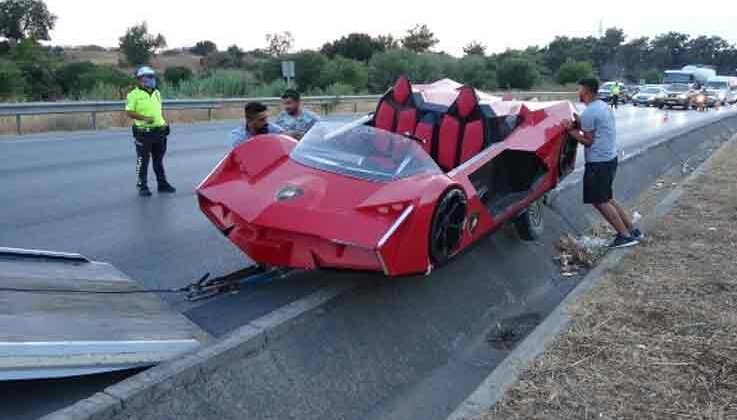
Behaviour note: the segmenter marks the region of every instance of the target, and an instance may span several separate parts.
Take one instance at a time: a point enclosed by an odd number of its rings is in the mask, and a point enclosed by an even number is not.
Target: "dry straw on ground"
[[[737,180],[737,147],[731,146],[716,157],[707,173],[687,188],[677,207],[648,233],[649,239],[603,278],[597,287],[571,309],[574,316],[573,325],[547,351],[522,373],[521,379],[484,419],[737,419]]]

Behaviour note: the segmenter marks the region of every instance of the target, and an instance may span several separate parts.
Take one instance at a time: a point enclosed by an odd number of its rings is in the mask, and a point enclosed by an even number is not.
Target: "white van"
[[[704,86],[707,99],[709,105],[712,106],[718,103],[725,105],[728,104],[733,104],[737,102],[737,78],[733,77],[720,76],[716,76],[709,79]]]

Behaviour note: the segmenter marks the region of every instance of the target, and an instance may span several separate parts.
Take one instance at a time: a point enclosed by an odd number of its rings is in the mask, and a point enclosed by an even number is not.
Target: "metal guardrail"
[[[10,103],[0,104],[0,117],[15,116],[17,133],[22,135],[22,117],[42,115],[90,113],[92,130],[97,128],[96,118],[98,113],[123,112],[125,105],[125,101],[80,101],[78,102],[44,102]],[[208,119],[211,120],[213,111],[224,107],[243,106],[249,102],[256,101],[271,105],[280,103],[280,97],[252,97],[248,98],[185,99],[179,100],[163,100],[164,110],[208,110]],[[339,104],[352,103],[354,112],[358,111],[358,103],[368,101],[378,101],[381,95],[353,95],[349,96],[318,96],[304,97],[303,102],[309,105],[319,105],[322,109],[323,114],[327,114],[331,108]],[[535,98],[542,100],[549,100],[568,99],[576,94],[572,92],[523,92],[495,92],[491,94],[502,96],[511,96],[524,99]]]

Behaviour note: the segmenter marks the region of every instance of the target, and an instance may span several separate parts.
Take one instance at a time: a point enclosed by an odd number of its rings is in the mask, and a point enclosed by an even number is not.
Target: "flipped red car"
[[[542,232],[542,196],[574,169],[577,143],[566,135],[562,120],[572,118],[575,110],[569,102],[527,103],[503,100],[448,80],[413,87],[404,76],[381,99],[374,114],[351,124],[324,122],[313,127],[300,142],[283,135],[260,135],[232,150],[197,189],[201,210],[222,233],[259,265],[305,269],[328,268],[380,271],[390,277],[431,271],[506,222],[513,220],[522,239],[533,240]]]

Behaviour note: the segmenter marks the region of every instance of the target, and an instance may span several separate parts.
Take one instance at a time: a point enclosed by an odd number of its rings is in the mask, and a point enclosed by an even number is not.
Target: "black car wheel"
[[[429,253],[432,261],[436,266],[440,266],[447,262],[458,250],[463,236],[467,207],[467,199],[463,191],[457,188],[453,188],[445,193],[438,202],[432,221],[430,233]]]
[[[529,206],[521,215],[514,219],[514,224],[520,238],[527,241],[537,240],[542,234],[544,230],[544,205],[542,199],[538,199]]]

